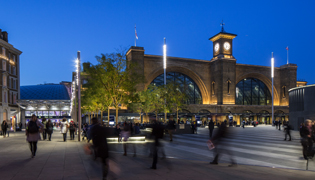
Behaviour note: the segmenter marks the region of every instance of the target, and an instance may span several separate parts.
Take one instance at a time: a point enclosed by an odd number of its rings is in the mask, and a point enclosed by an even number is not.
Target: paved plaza
[[[305,171],[306,161],[302,159],[301,147],[298,132],[293,132],[293,141],[283,141],[284,137],[284,133],[270,126],[257,126],[259,127],[235,128],[230,128],[234,138],[226,141],[227,145],[226,147],[233,152],[234,157],[239,165],[235,167],[228,167],[228,157],[223,155],[219,165],[210,165],[209,163],[213,158],[213,153],[207,149],[208,130],[200,127],[197,134],[175,135],[173,142],[169,142],[167,135],[164,139],[164,148],[167,158],[158,161],[157,170],[153,170],[149,169],[153,159],[148,157],[149,153],[149,143],[136,143],[137,156],[133,157],[133,147],[130,143],[128,150],[128,156],[122,156],[122,144],[114,142],[110,144],[110,150],[111,154],[109,179],[218,179],[314,179],[315,175],[315,166],[313,160],[309,165],[310,171]],[[101,167],[99,161],[93,161],[90,156],[85,155],[82,147],[86,142],[69,141],[63,143],[61,134],[56,130],[53,135],[52,141],[38,141],[38,153],[34,159],[30,158],[30,153],[25,138],[24,132],[10,133],[10,137],[6,138],[0,138],[0,151],[1,155],[0,164],[0,179],[18,179],[101,179]]]

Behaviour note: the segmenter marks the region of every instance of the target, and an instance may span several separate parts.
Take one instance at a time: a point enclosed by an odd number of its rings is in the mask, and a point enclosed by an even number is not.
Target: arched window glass
[[[182,90],[188,97],[185,103],[188,104],[202,104],[202,97],[199,89],[197,85],[192,79],[185,75],[181,73],[175,72],[167,72],[166,77],[166,82],[169,83],[174,83],[180,86],[180,90]],[[151,83],[152,84],[158,86],[163,85],[164,83],[164,73],[154,79]]]
[[[247,78],[249,79],[244,79],[239,82],[236,86],[236,94],[235,101],[237,105],[271,105],[271,94],[267,86],[261,81],[257,79],[253,78]]]

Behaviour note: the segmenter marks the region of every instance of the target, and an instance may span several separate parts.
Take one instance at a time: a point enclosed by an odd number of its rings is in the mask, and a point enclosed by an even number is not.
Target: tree
[[[92,79],[95,79],[108,95],[111,99],[112,104],[116,110],[116,125],[118,122],[118,110],[122,104],[127,104],[130,100],[132,96],[134,96],[135,90],[136,85],[143,82],[143,77],[139,75],[139,74],[136,70],[137,65],[131,62],[127,62],[124,51],[119,52],[108,54],[103,54],[99,57],[98,55],[97,58],[98,64],[90,68],[89,74]]]
[[[109,93],[101,86],[97,80],[98,79],[90,78],[89,79],[87,83],[83,85],[83,92],[82,103],[84,108],[87,108],[87,110],[97,111],[97,117],[98,115],[98,111],[101,111],[101,118],[102,120],[103,111],[108,110],[108,119],[109,121],[110,113],[110,108],[112,105],[112,98],[111,98]],[[86,70],[88,74],[89,74],[95,71],[95,68],[96,67],[92,66]]]
[[[166,100],[167,104],[167,108],[171,111],[175,111],[177,115],[177,119],[175,120],[178,120],[178,113],[186,104],[184,103],[187,98],[187,96],[181,89],[179,85],[172,83],[168,83],[166,87],[167,91],[167,96]]]
[[[135,93],[134,100],[131,102],[129,107],[135,112],[139,113],[141,120],[141,114],[144,113],[148,114],[149,113],[153,111],[154,111],[153,105],[152,104],[156,99],[156,94],[154,94],[158,91],[154,91],[154,87],[151,86],[151,84],[148,88],[142,91],[139,91]],[[141,122],[142,124],[142,121]]]

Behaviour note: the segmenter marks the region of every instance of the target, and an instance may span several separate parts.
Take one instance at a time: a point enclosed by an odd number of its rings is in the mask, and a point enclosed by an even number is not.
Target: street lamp
[[[166,89],[166,39],[164,38],[163,53],[163,60],[164,74],[164,83]],[[166,115],[166,98],[165,101],[165,110],[164,108],[165,114],[164,121],[165,123],[167,118]]]
[[[81,69],[80,64],[80,51],[78,51],[77,54],[77,76],[78,92],[78,124],[79,128],[78,139],[79,142],[81,140],[80,136],[81,130],[81,90],[80,73]]]
[[[274,60],[273,53],[272,51],[271,66],[271,71],[272,85],[272,124],[274,121]]]

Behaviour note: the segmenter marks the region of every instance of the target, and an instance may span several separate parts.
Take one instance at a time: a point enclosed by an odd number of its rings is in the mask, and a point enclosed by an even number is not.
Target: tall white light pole
[[[273,53],[272,51],[271,66],[271,71],[272,85],[272,124],[274,121],[274,60]]]
[[[163,60],[164,74],[164,84],[166,87],[166,39],[164,38],[163,53]],[[165,123],[167,118],[166,115],[166,98],[165,101],[165,111],[164,109],[165,113],[164,121]]]
[[[80,51],[77,52],[78,69],[77,74],[78,80],[77,84],[78,82],[78,124],[79,128],[78,139],[79,142],[81,140],[80,136],[81,132],[81,120],[82,122],[81,117],[81,88],[80,88],[81,86],[80,79],[81,81],[80,76],[81,69],[80,62]]]

